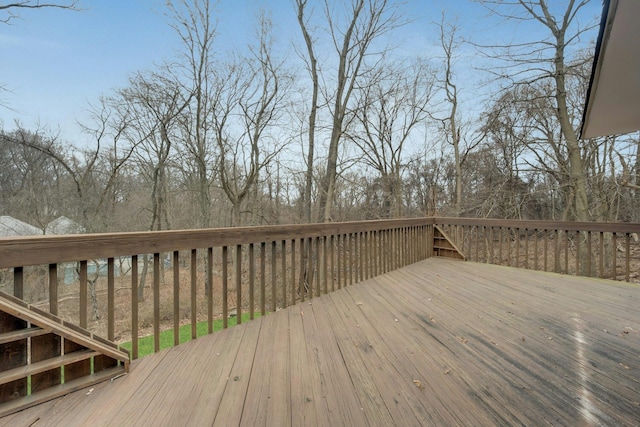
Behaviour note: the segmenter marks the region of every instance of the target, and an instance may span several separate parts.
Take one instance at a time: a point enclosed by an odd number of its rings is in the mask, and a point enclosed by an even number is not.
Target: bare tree
[[[463,160],[461,154],[461,127],[459,122],[458,101],[458,88],[454,81],[454,72],[453,70],[455,50],[459,47],[460,42],[456,37],[457,27],[452,24],[446,25],[444,13],[439,27],[440,31],[440,42],[443,50],[445,62],[444,77],[442,81],[446,99],[450,107],[448,117],[441,120],[443,126],[445,141],[449,143],[453,148],[454,154],[455,178],[455,190],[454,209],[456,216],[460,215],[462,207],[462,167]]]
[[[185,92],[193,95],[180,118],[180,142],[184,148],[182,159],[186,179],[190,182],[198,204],[197,226],[203,228],[211,226],[211,199],[210,188],[214,173],[214,143],[211,134],[210,116],[213,112],[211,103],[210,82],[215,66],[213,59],[214,53],[214,42],[216,34],[216,23],[213,17],[213,6],[210,0],[189,1],[185,0],[167,1],[171,28],[172,27],[182,43],[178,69],[184,72]]]
[[[305,11],[308,4],[308,0],[296,0],[295,3],[297,10],[297,18],[305,43],[308,57],[306,61],[312,84],[312,92],[308,122],[308,138],[305,183],[302,200],[304,212],[304,217],[307,222],[312,222],[312,195],[315,146],[316,123],[318,110],[318,103],[320,84],[317,61],[312,37],[308,29],[308,18]]]
[[[550,96],[555,102],[555,112],[568,153],[570,183],[574,197],[572,203],[573,218],[580,221],[586,221],[590,219],[584,163],[576,130],[578,125],[577,118],[570,115],[567,100],[567,77],[573,72],[572,67],[580,65],[568,60],[571,46],[580,41],[581,36],[596,25],[593,21],[584,26],[580,22],[580,13],[590,0],[568,0],[560,7],[550,5],[549,0],[512,0],[508,1],[486,0],[477,0],[497,15],[515,21],[529,21],[540,25],[548,32],[548,38],[504,46],[484,46],[498,51],[497,57],[507,61],[507,65],[496,72],[500,75],[505,75],[516,84],[530,84],[542,80],[548,80],[552,83]]]
[[[405,157],[405,145],[411,135],[419,125],[424,123],[428,116],[427,110],[435,84],[435,77],[433,72],[424,61],[416,61],[408,66],[395,66],[383,63],[376,73],[372,73],[355,95],[357,101],[355,110],[356,124],[348,134],[348,138],[357,145],[365,164],[373,168],[379,175],[383,191],[383,206],[382,217],[398,217],[403,215],[402,172],[408,161]]]
[[[179,117],[190,102],[190,94],[185,95],[179,83],[168,74],[154,73],[138,73],[131,78],[129,86],[118,91],[117,97],[121,110],[121,115],[127,118],[128,124],[125,134],[130,141],[140,141],[134,155],[140,166],[140,173],[149,180],[151,187],[151,209],[150,230],[161,230],[170,228],[167,207],[168,168],[170,164],[170,157],[174,152],[174,141],[176,137]]]
[[[372,49],[375,41],[385,34],[402,24],[396,5],[388,0],[350,0],[346,6],[346,19],[341,19],[327,0],[324,1],[325,18],[328,25],[332,44],[337,56],[337,65],[335,77],[335,88],[325,88],[325,96],[333,104],[330,110],[331,122],[330,126],[331,130],[326,167],[320,190],[320,215],[324,221],[330,221],[338,168],[339,147],[346,127],[346,119],[350,111],[349,107],[352,101],[352,96],[357,84],[365,74],[371,70],[382,55],[384,48],[375,53]],[[329,78],[325,74],[324,79]]]
[[[281,104],[284,94],[280,87],[283,72],[271,56],[270,21],[263,15],[260,21],[259,40],[257,48],[251,48],[252,58],[240,58],[222,67],[217,67],[212,96],[212,112],[211,119],[218,150],[218,170],[221,187],[232,205],[232,226],[241,225],[241,206],[259,180],[260,173],[282,149],[282,144],[274,134],[274,125],[281,113]]]

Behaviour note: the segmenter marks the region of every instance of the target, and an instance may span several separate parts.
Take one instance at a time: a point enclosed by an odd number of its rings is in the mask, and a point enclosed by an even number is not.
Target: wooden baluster
[[[362,252],[361,237],[361,233],[358,232],[353,235],[354,241],[354,250],[355,262],[353,263],[354,267],[354,284],[362,280]]]
[[[564,253],[565,257],[564,259],[565,263],[564,268],[564,273],[567,274],[569,273],[568,265],[569,255],[569,230],[565,230],[564,233],[565,239]]]
[[[107,339],[113,341],[115,336],[115,285],[114,262],[114,258],[107,258],[107,314],[108,312],[107,321]]]
[[[159,339],[160,331],[160,253],[154,253],[153,256],[153,321],[154,343],[154,352],[160,352],[160,343]]]
[[[49,312],[54,315],[58,315],[58,285],[57,264],[49,264]]]
[[[617,280],[617,233],[613,231],[612,236],[612,278],[613,280]]]
[[[343,268],[343,283],[342,285],[346,287],[348,284],[348,274],[347,253],[348,245],[349,243],[347,238],[347,234],[343,234],[342,237],[342,246]]]
[[[213,333],[213,267],[214,269],[213,260],[213,248],[209,247],[207,250],[207,280],[206,284],[207,288],[207,328],[208,334]]]
[[[599,276],[600,278],[604,278],[604,234],[603,232],[599,232]]]
[[[79,262],[79,323],[80,327],[86,329],[88,321],[87,315],[88,311],[88,279],[87,281],[88,273],[88,264],[86,260],[84,260]],[[137,298],[137,292],[136,295]]]
[[[23,266],[18,267],[14,267],[14,276],[13,274],[14,282],[14,296],[23,300],[24,296],[24,279]]]
[[[555,230],[554,233],[554,272],[559,273],[560,271],[560,255],[559,250],[560,236],[559,236],[561,231],[559,230]]]
[[[222,249],[222,304],[223,326],[224,329],[228,328],[228,246],[223,246]]]
[[[515,262],[515,266],[516,268],[520,268],[520,233],[521,231],[519,227],[518,228],[514,228],[515,239],[514,243],[516,251]]]
[[[536,271],[539,270],[539,263],[538,248],[539,244],[538,239],[538,228],[534,229],[534,268]]]
[[[330,259],[331,284],[331,292],[335,291],[335,284],[336,286],[335,279],[336,275],[335,266],[335,247],[334,236],[333,234],[329,236]]]
[[[489,228],[489,258],[488,263],[493,264],[494,262],[494,252],[495,248],[494,247],[493,232],[493,228],[491,225]]]
[[[295,305],[296,301],[296,273],[295,275],[296,267],[296,255],[295,257],[296,249],[295,251],[296,243],[296,239],[292,239],[291,244],[291,305]]]
[[[498,264],[500,265],[504,265],[503,262],[503,246],[504,242],[503,235],[503,227],[499,227],[499,260]]]
[[[282,252],[281,255],[281,259],[282,271],[281,275],[282,279],[282,297],[283,307],[288,307],[287,290],[287,272],[286,249],[286,240],[282,240],[281,245]]]
[[[254,298],[255,296],[255,261],[254,244],[250,242],[249,247],[249,301],[249,314],[250,320],[254,320],[255,304]]]
[[[131,304],[132,308],[131,315],[131,325],[132,330],[131,334],[132,344],[132,358],[137,359],[139,354],[138,331],[138,303],[139,305],[138,296],[138,256],[134,254],[131,258]]]
[[[277,252],[276,241],[272,241],[271,244],[271,288],[271,311],[275,312],[277,308]],[[282,277],[284,278],[284,271],[283,269]],[[286,303],[286,299],[282,300]]]
[[[593,254],[592,245],[592,232],[588,230],[587,235],[587,275],[588,277],[592,277],[592,258]]]
[[[261,247],[260,252],[260,312],[263,317],[266,313],[266,242],[261,242],[260,247]]]
[[[525,264],[525,269],[529,269],[529,233],[527,228],[525,228],[525,260],[524,258]]]
[[[236,247],[236,264],[235,275],[236,297],[236,324],[239,325],[242,323],[242,245],[238,244]]]
[[[625,233],[625,281],[628,282],[630,281],[630,233],[626,232],[628,233]]]
[[[180,331],[179,333],[180,325],[180,274],[179,251],[173,251],[172,261],[173,277],[173,326],[174,346],[178,346],[180,343]]]
[[[306,277],[302,274],[304,267],[304,259],[305,258],[301,257],[301,283],[300,292],[304,295],[308,290],[309,299],[312,299],[314,294],[313,291],[313,241],[310,237],[306,239],[302,239],[303,241],[306,240],[307,246],[306,250],[307,256],[307,266]],[[305,253],[304,251],[300,253]]]
[[[328,294],[328,262],[327,255],[328,257],[327,244],[327,236],[325,235],[326,236],[322,236],[322,240],[323,260],[323,290],[324,294]]]
[[[575,275],[581,275],[580,270],[580,232],[576,230],[575,234],[576,242],[576,251],[575,262],[576,268]]]
[[[544,261],[543,259],[544,267],[544,271],[548,271],[548,230],[544,228],[543,232],[543,236],[544,240],[543,244],[544,248],[543,250],[544,254]]]
[[[376,229],[373,232],[373,276],[375,277],[379,275],[379,233]]]
[[[196,340],[197,336],[197,249],[191,249],[190,266],[190,297],[191,319],[191,338]]]

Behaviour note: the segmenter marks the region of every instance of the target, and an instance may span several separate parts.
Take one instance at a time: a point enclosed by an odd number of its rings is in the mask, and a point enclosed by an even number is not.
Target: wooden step
[[[99,355],[100,353],[90,350],[83,350],[51,358],[38,362],[5,371],[2,371],[2,375],[0,377],[0,384],[5,384],[32,375],[44,372],[67,365]]]
[[[125,368],[121,365],[86,376],[37,392],[25,397],[13,400],[0,404],[0,418],[18,411],[53,399],[99,383],[126,374]]]
[[[31,337],[43,335],[52,331],[48,328],[32,327],[28,328],[7,332],[0,334],[0,344],[17,341]]]

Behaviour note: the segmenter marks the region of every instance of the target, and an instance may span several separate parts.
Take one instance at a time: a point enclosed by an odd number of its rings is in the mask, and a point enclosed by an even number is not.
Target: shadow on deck
[[[246,323],[133,362],[130,374],[0,419],[2,425],[50,426],[55,425],[372,425],[635,425],[640,422],[640,287],[625,283],[432,258]]]

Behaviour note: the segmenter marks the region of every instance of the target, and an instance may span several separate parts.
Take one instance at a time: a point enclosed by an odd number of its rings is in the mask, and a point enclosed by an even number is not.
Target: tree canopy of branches
[[[280,55],[278,49],[293,40],[279,40],[265,10],[254,22],[255,37],[245,49],[228,49],[218,34],[219,4],[209,0],[171,0],[165,4],[165,16],[178,48],[161,63],[132,73],[125,84],[108,92],[90,107],[90,117],[82,124],[83,136],[72,143],[45,127],[29,129],[17,122],[13,130],[0,129],[0,215],[11,215],[42,228],[62,214],[76,220],[89,232],[174,229],[321,221],[339,221],[422,215],[455,215],[525,219],[638,220],[640,213],[640,137],[629,135],[579,141],[576,137],[592,54],[583,48],[583,37],[593,24],[583,13],[587,0],[538,0],[480,1],[507,23],[526,23],[543,31],[516,36],[517,44],[476,46],[491,62],[495,90],[480,112],[470,112],[466,99],[471,92],[476,102],[474,82],[460,71],[469,45],[458,37],[458,27],[442,18],[432,43],[436,56],[408,55],[387,42],[406,21],[401,3],[388,0],[293,1],[290,11],[298,26],[293,45],[298,55]],[[26,2],[12,14],[31,6],[78,9],[79,2]],[[0,14],[12,5],[0,2]]]

